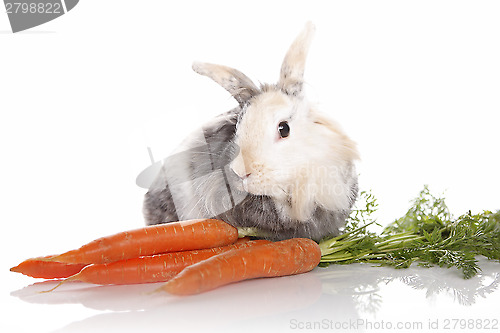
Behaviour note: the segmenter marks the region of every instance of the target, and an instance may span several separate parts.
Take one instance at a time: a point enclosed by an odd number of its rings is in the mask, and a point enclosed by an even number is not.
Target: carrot
[[[297,274],[309,271],[319,264],[321,257],[321,252],[317,243],[309,239],[303,238],[295,238],[278,242],[225,252],[188,267],[166,283],[159,289],[177,295],[189,295],[204,292],[233,282],[262,277],[273,277]]]
[[[237,229],[220,220],[210,219],[203,219],[166,223],[128,231],[97,239],[79,248],[44,260],[76,264],[101,264],[148,255],[152,255],[160,253],[199,249],[228,245],[234,243],[238,237]]]
[[[124,260],[103,264],[89,265],[79,272],[63,281],[51,290],[68,281],[79,281],[96,284],[134,284],[141,283],[162,282],[167,281],[176,275],[186,267],[221,253],[237,249],[258,246],[258,245],[270,243],[270,241],[264,240],[258,240],[250,241],[246,239],[244,240],[239,240],[233,244],[220,247],[199,250],[195,250],[167,253]]]
[[[25,260],[18,265],[10,269],[10,271],[19,273],[36,278],[54,279],[55,278],[65,278],[73,275],[81,271],[86,265],[84,264],[70,264],[52,261],[47,261],[44,259],[48,259],[54,256],[47,256],[45,257],[33,258]]]

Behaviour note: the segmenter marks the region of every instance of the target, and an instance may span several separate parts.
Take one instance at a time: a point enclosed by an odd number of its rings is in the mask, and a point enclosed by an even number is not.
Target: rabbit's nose
[[[242,180],[244,180],[248,178],[251,174],[252,170],[248,168],[248,166],[245,162],[241,153],[231,162],[230,167],[235,174]]]
[[[239,179],[243,181],[247,179],[251,174],[252,173],[247,173],[246,170],[240,170],[237,168],[231,167],[233,168],[231,168],[233,172]]]
[[[232,170],[234,173],[239,179],[239,180],[244,181],[248,179],[248,178],[251,174],[252,173],[240,172],[242,173],[235,171],[237,170],[233,169]]]
[[[248,178],[251,174],[252,173],[248,173],[246,174],[242,176],[243,175],[238,175],[238,177],[242,180],[244,180]]]

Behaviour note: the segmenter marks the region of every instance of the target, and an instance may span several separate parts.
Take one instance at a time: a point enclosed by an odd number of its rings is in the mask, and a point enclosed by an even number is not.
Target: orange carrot
[[[270,243],[270,241],[264,240],[239,240],[233,244],[220,247],[198,250],[174,252],[123,260],[105,264],[101,264],[89,265],[79,272],[63,281],[56,287],[63,283],[70,281],[79,281],[96,284],[131,284],[157,282],[162,282],[167,281],[176,275],[186,267],[221,253],[237,249],[257,246],[263,244]]]
[[[238,237],[237,229],[220,220],[210,219],[203,219],[166,223],[128,231],[97,239],[77,249],[44,260],[68,263],[93,264],[100,264],[161,253],[208,248],[227,245],[235,242]]]
[[[309,239],[301,238],[295,238],[278,242],[225,252],[188,267],[187,267],[172,279],[163,285],[160,289],[176,295],[189,295],[204,292],[233,282],[262,277],[273,277],[297,274],[310,271],[320,263],[321,252],[317,243]]]
[[[34,258],[28,259],[22,262],[18,265],[10,269],[10,271],[19,273],[36,278],[54,279],[55,278],[65,278],[73,275],[81,271],[86,265],[84,264],[70,264],[52,261],[45,261],[54,256],[45,256],[47,257]]]

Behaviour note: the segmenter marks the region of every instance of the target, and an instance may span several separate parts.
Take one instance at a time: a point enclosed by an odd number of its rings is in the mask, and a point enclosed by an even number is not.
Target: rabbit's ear
[[[281,89],[287,94],[297,96],[301,94],[303,85],[303,77],[306,59],[310,43],[313,37],[315,31],[315,27],[311,22],[307,22],[305,27],[290,47],[283,61],[278,86]]]
[[[251,80],[246,75],[235,69],[226,66],[214,64],[194,62],[192,66],[194,71],[202,75],[209,77],[224,88],[237,100],[240,105],[244,105],[248,100],[257,94],[259,90]]]

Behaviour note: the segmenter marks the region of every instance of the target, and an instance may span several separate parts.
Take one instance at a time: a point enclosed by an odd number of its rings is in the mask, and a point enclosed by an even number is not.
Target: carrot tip
[[[62,284],[68,280],[64,280],[60,282],[57,285],[52,288],[48,290],[38,292],[41,294],[46,293],[47,293],[51,292],[57,288]]]
[[[160,288],[157,288],[151,291],[147,292],[145,292],[145,295],[153,295],[158,293],[162,291],[162,287],[158,287]]]
[[[79,279],[80,275],[81,274],[77,273],[59,282],[57,285],[50,289],[45,291],[41,291],[38,293],[46,293],[51,292],[62,285],[63,284],[67,282],[74,281],[80,281]]]

